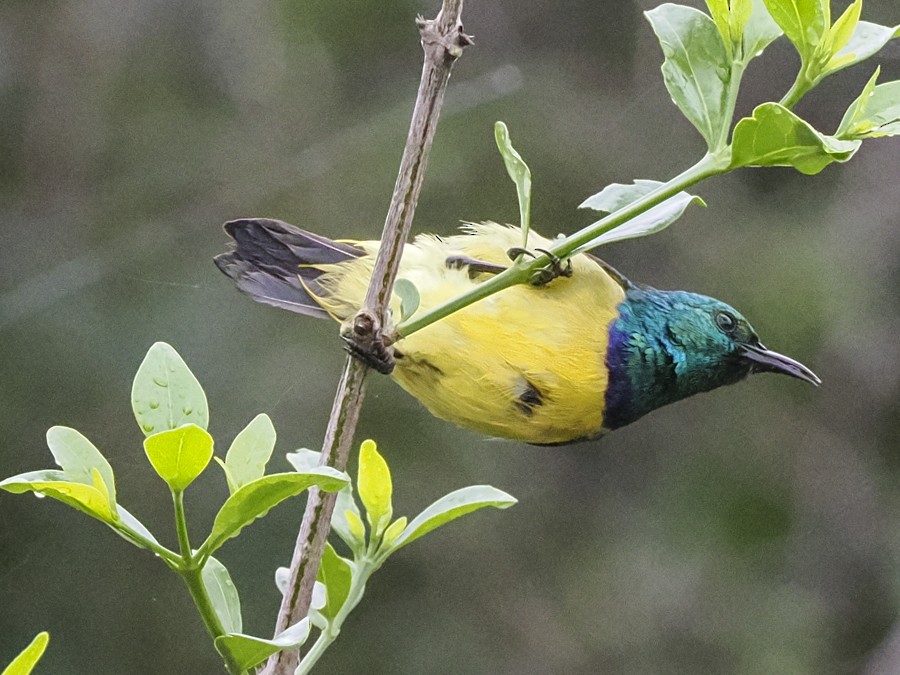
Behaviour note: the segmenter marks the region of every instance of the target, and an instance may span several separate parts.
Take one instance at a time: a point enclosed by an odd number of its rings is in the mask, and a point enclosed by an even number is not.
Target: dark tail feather
[[[306,315],[324,318],[329,316],[310,295],[305,286],[316,292],[316,278],[322,273],[314,268],[303,266],[336,263],[365,255],[362,250],[351,245],[333,241],[277,220],[259,218],[235,220],[224,224],[225,231],[234,239],[233,250],[214,257],[214,262],[222,272],[234,280],[239,289],[257,301]]]

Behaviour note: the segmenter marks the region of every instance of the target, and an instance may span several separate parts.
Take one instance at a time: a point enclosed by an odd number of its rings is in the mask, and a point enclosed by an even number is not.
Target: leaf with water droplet
[[[208,425],[209,414],[206,397],[201,386],[179,354],[168,344],[158,341],[149,350],[137,372],[132,389],[132,407],[138,423],[145,435],[177,428],[187,423],[193,423],[205,429]]]
[[[106,489],[109,493],[110,503],[115,505],[116,499],[115,482],[112,467],[102,454],[83,434],[72,428],[61,426],[55,426],[47,431],[47,442],[56,462],[71,480],[88,485],[94,485],[93,470],[99,471]]]
[[[116,524],[117,518],[114,506],[110,501],[108,490],[102,489],[102,478],[100,486],[73,481],[64,471],[52,470],[42,470],[17,475],[0,481],[0,489],[16,494],[32,492],[55,499],[107,524]],[[100,475],[95,468],[96,475]]]
[[[674,102],[705,139],[709,148],[714,149],[724,137],[731,122],[728,93],[730,86],[731,70],[723,77],[722,64],[731,64],[730,50],[726,48],[715,22],[706,14],[696,9],[680,5],[665,4],[645,13],[658,38],[665,57],[662,68],[665,84]]]
[[[848,139],[865,139],[900,135],[900,81],[892,81],[875,86],[876,71],[859,98],[850,106],[836,133],[838,137]]]

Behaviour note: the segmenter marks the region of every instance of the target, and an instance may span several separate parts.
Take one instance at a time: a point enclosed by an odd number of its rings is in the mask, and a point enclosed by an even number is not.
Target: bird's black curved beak
[[[821,382],[820,378],[808,368],[799,362],[781,354],[767,349],[761,344],[746,344],[741,346],[742,355],[751,363],[751,373],[758,372],[775,372],[785,374],[805,381],[817,387]]]

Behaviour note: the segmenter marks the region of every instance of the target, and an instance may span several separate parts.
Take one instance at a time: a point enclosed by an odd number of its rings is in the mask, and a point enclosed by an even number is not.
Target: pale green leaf
[[[263,662],[270,656],[278,652],[290,649],[296,649],[305,643],[310,633],[310,622],[307,617],[299,622],[289,627],[271,639],[266,639],[237,633],[233,633],[216,638],[215,645],[217,651],[224,657],[227,653],[236,665],[242,670],[249,670]]]
[[[747,26],[753,10],[753,0],[731,0],[731,10],[729,20],[729,26],[732,42],[740,42],[743,34]]]
[[[765,0],[765,4],[771,16],[788,38],[795,46],[805,62],[811,59],[826,32],[830,27],[830,11],[829,0]]]
[[[848,6],[844,12],[835,22],[828,31],[828,37],[831,53],[835,54],[841,51],[849,42],[856,29],[859,22],[862,6],[862,0],[856,0]]]
[[[835,135],[845,139],[864,139],[900,135],[900,81],[889,82],[875,86],[878,70],[867,84],[859,98],[849,107]]]
[[[354,551],[361,550],[366,546],[364,528],[361,532],[356,526],[357,521],[361,524],[361,518],[359,509],[353,497],[352,490],[349,485],[338,492],[332,519],[332,530]]]
[[[818,173],[830,163],[847,161],[858,149],[861,141],[847,141],[822,134],[789,110],[776,103],[765,103],[755,109],[752,117],[742,119],[736,126],[733,138],[732,167],[751,166],[792,166],[802,173],[810,175]]]
[[[766,47],[783,34],[782,30],[772,18],[767,9],[763,0],[753,0],[752,12],[743,33],[743,59],[745,63],[762,54]]]
[[[288,567],[277,567],[275,574],[275,584],[282,596],[287,592],[290,582],[291,572]]]
[[[617,227],[602,234],[587,244],[579,248],[575,253],[587,251],[597,246],[627,239],[650,235],[664,229],[681,216],[689,205],[693,203],[705,206],[703,200],[686,192],[681,192]],[[612,184],[583,202],[579,207],[610,213],[615,212],[664,185],[657,181],[638,179],[632,185],[620,184]]]
[[[503,509],[515,504],[517,500],[508,494],[490,486],[471,486],[450,493],[428,507],[408,524],[404,530],[395,541],[392,548],[397,550],[433,530],[464,515],[488,506]]]
[[[710,148],[715,148],[724,137],[730,124],[728,93],[732,72],[729,66],[731,58],[713,20],[701,11],[681,5],[665,4],[645,13],[659,39],[665,58],[662,68],[665,84],[676,105],[701,134]]]
[[[267,475],[242,486],[225,501],[215,518],[211,533],[199,550],[205,555],[210,554],[256,519],[263,517],[277,504],[314,486],[326,492],[336,492],[348,483],[347,475],[329,467],[320,467],[304,473],[283,473]]]
[[[332,528],[345,543],[353,550],[357,550],[365,546],[365,540],[364,529],[362,536],[357,536],[356,531],[348,520],[348,512],[358,520],[360,519],[360,511],[353,497],[352,484],[348,482],[346,486],[338,492],[332,519]],[[307,449],[300,449],[295,452],[287,454],[287,459],[297,471],[302,472],[318,467],[321,460],[321,453]]]
[[[192,423],[205,429],[208,425],[209,413],[205,394],[200,384],[175,349],[163,342],[157,342],[151,347],[138,370],[133,383],[131,398],[133,410],[138,423],[145,435],[173,429]]]
[[[64,471],[52,470],[43,470],[16,475],[0,482],[0,489],[17,494],[32,492],[40,496],[51,497],[108,524],[116,523],[117,517],[107,491],[94,486],[72,481]]]
[[[408,522],[407,517],[402,517],[395,521],[386,529],[382,539],[381,548],[390,548],[395,541],[406,527]]]
[[[286,453],[286,458],[296,471],[303,472],[316,468],[321,465],[321,452],[312,450],[306,448],[302,448],[290,453]]]
[[[121,505],[117,505],[118,522],[110,527],[127,541],[141,548],[146,548],[143,542],[133,536],[134,532],[145,540],[158,545],[158,542],[149,530],[134,516]]]
[[[270,418],[265,414],[259,414],[237,435],[226,453],[225,464],[227,471],[226,476],[234,486],[231,492],[253,480],[260,478],[265,474],[265,469],[274,449],[276,441],[276,432]]]
[[[413,282],[405,278],[398,278],[395,283],[393,291],[400,299],[400,307],[401,321],[404,321],[413,315],[419,307],[420,301],[420,295],[418,289]]]
[[[384,458],[378,453],[376,443],[369,438],[361,444],[358,470],[357,487],[360,498],[365,508],[368,522],[373,532],[373,537],[379,536],[383,530],[390,522],[392,515],[392,483],[390,471]]]
[[[154,434],[145,439],[144,446],[147,457],[159,476],[165,480],[173,491],[183,491],[205,469],[213,455],[213,439],[206,430],[194,424],[189,424],[179,428]]]
[[[501,121],[497,121],[494,126],[495,140],[504,162],[508,174],[516,187],[520,213],[520,224],[523,234],[523,247],[527,249],[527,240],[530,227],[531,199],[531,171],[519,153],[513,147],[507,126]]]
[[[725,44],[731,44],[730,15],[729,0],[706,0],[706,4],[709,10],[711,17],[716,25]]]
[[[842,69],[861,62],[869,58],[878,52],[892,39],[900,36],[900,26],[888,27],[861,20],[857,24],[847,44],[831,58],[826,68],[827,74],[831,74]]]
[[[242,621],[240,603],[238,592],[226,567],[214,557],[209,557],[206,561],[201,573],[202,580],[213,607],[226,633],[240,633],[242,629]]]
[[[87,484],[93,484],[92,470],[98,470],[109,493],[111,504],[116,502],[115,482],[112,468],[107,460],[95,446],[83,435],[75,429],[61,426],[54,426],[47,431],[47,442],[56,462],[72,481]]]
[[[317,579],[324,584],[326,591],[326,603],[319,611],[328,621],[332,621],[343,606],[349,594],[352,581],[352,568],[349,561],[339,556],[330,543],[326,543],[318,571]]]
[[[16,658],[3,670],[1,675],[29,675],[32,671],[34,667],[43,655],[49,642],[49,633],[45,631],[38,634],[26,648],[16,656]]]

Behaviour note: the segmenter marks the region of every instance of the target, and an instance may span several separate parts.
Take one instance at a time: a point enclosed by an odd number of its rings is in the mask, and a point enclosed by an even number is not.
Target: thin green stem
[[[175,568],[184,581],[196,606],[206,628],[213,640],[227,633],[213,605],[202,577],[203,565],[198,563],[191,548],[187,529],[187,525],[183,499],[183,491],[172,491],[178,541],[181,557]],[[228,672],[234,675],[240,675],[246,672],[236,663],[231,655],[226,651],[223,657]]]
[[[746,63],[742,61],[737,60],[732,62],[728,90],[728,96],[726,104],[726,113],[723,117],[723,123],[720,135],[714,148],[714,152],[719,151],[727,146],[730,132],[732,127],[733,119],[742,78],[746,67]]]
[[[700,181],[711,176],[727,172],[730,164],[730,149],[726,147],[716,153],[708,154],[696,164],[650,193],[574,234],[561,240],[553,242],[549,249],[550,254],[563,259],[572,255],[580,248],[589,244],[601,235],[623,224]],[[461,309],[493,294],[515,285],[528,282],[532,275],[551,261],[547,255],[541,255],[532,260],[514,264],[506,270],[465,292],[443,303],[412,317],[395,328],[396,339],[404,338]]]
[[[295,672],[295,675],[305,675],[310,672],[327,649],[338,638],[343,623],[347,617],[360,602],[364,594],[366,584],[369,578],[380,566],[383,561],[367,554],[355,561],[357,569],[352,578],[351,585],[346,599],[341,608],[320,634],[315,643],[305,655]]]
[[[183,491],[179,491],[173,490],[172,493],[174,506],[177,534],[181,558],[185,564],[190,564],[192,560],[193,554],[189,540],[183,500]]]
[[[778,103],[786,108],[792,109],[801,98],[812,88],[813,84],[808,78],[805,65],[799,72],[795,80],[788,91]]]
[[[137,544],[152,551],[171,567],[176,566],[181,562],[180,556],[175,552],[168,549],[155,542],[148,539],[134,531],[118,523],[113,526],[118,531]]]
[[[213,640],[226,634],[224,627],[213,606],[202,578],[202,568],[191,565],[178,570],[187,587],[196,606],[206,628]],[[226,649],[223,657],[228,672],[234,675],[241,675],[246,672],[236,662]]]

